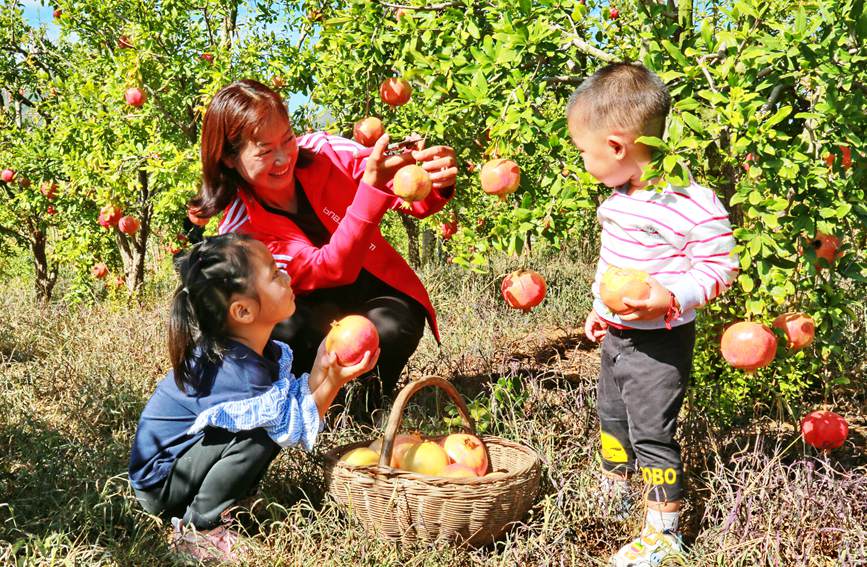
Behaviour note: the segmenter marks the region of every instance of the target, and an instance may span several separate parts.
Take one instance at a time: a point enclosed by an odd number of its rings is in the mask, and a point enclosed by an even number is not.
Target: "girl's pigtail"
[[[182,283],[176,290],[173,297],[168,329],[169,353],[174,375],[174,380],[177,386],[181,391],[185,391],[185,384],[191,383],[189,362],[196,342],[197,328],[195,317],[187,288]]]

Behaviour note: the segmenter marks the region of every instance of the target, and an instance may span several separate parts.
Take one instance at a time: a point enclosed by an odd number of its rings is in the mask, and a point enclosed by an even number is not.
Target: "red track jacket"
[[[265,243],[273,255],[278,266],[291,276],[293,290],[300,295],[322,288],[341,286],[355,282],[362,267],[387,284],[417,300],[427,310],[429,323],[436,339],[440,340],[435,313],[426,290],[418,277],[402,257],[382,236],[379,226],[384,214],[390,209],[398,208],[399,200],[395,195],[375,188],[361,181],[370,149],[350,140],[318,131],[298,138],[299,146],[314,151],[314,162],[303,168],[296,168],[295,174],[319,219],[332,235],[329,243],[319,248],[314,246],[297,225],[286,217],[269,213],[247,189],[239,188],[237,198],[226,208],[218,233],[237,232],[246,233]],[[434,189],[425,200],[413,203],[408,213],[421,218],[439,212],[453,195],[453,189],[439,190]]]

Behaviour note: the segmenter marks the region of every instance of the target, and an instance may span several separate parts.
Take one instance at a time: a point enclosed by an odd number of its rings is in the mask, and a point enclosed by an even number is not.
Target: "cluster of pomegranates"
[[[439,440],[426,438],[417,433],[396,435],[389,467],[431,476],[454,478],[502,477],[504,472],[489,472],[489,459],[486,447],[482,440],[474,435],[463,433],[451,434]],[[383,441],[381,437],[366,447],[356,448],[343,455],[340,460],[351,466],[371,466],[379,463]]]

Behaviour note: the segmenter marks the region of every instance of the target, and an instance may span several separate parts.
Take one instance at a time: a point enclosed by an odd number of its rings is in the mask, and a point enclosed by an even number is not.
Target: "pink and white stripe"
[[[647,272],[677,297],[683,309],[681,320],[673,323],[682,324],[695,318],[694,309],[712,300],[731,285],[738,273],[738,258],[732,253],[734,241],[727,211],[711,190],[694,183],[686,187],[639,191],[629,195],[616,191],[598,208],[597,217],[602,227],[600,256],[593,288],[596,299],[594,306],[602,317],[621,324],[618,317],[607,310],[599,299],[598,290],[602,275],[609,265],[639,269]],[[663,326],[662,321],[622,323],[636,328],[657,328]]]

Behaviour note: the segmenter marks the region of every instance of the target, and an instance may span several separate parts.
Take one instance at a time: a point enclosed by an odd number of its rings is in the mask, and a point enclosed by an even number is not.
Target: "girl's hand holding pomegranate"
[[[374,352],[366,351],[359,363],[348,366],[342,366],[338,363],[336,354],[327,352],[324,339],[319,347],[315,361],[308,380],[309,389],[320,410],[320,417],[324,417],[325,413],[330,406],[340,389],[348,382],[372,370],[375,366],[380,353],[380,348]]]

